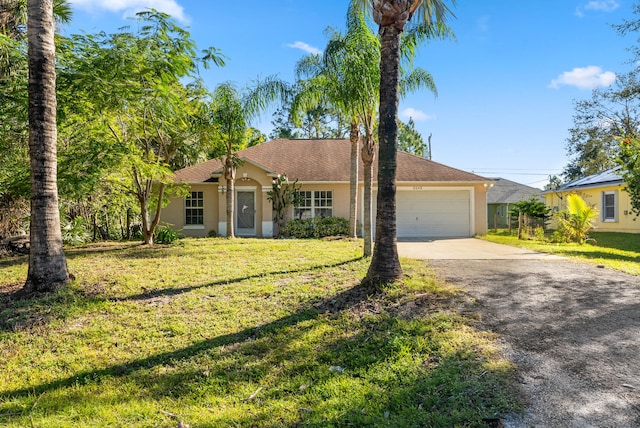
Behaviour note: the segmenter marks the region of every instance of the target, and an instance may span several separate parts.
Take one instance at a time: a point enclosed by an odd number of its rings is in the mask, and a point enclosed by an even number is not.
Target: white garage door
[[[414,191],[408,190],[398,190],[396,194],[397,218],[397,238],[420,237],[471,237],[471,213],[470,190],[418,190]]]

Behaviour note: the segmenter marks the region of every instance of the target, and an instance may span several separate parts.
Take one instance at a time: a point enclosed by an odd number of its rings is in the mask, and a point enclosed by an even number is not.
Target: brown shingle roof
[[[237,153],[240,158],[262,166],[276,174],[286,173],[290,180],[297,179],[301,182],[348,182],[350,165],[350,144],[348,139],[322,139],[314,140],[292,139],[276,139],[246,149]],[[488,181],[484,177],[449,167],[421,157],[399,151],[397,161],[397,182],[467,182]],[[217,158],[176,171],[176,181],[194,183],[210,181],[213,172],[220,172],[222,165]],[[374,162],[374,181],[377,176],[377,162]],[[360,181],[363,181],[362,165],[360,161]]]

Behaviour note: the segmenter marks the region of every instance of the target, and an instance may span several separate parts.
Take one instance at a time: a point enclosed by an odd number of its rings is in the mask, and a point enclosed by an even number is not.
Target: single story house
[[[323,216],[349,217],[350,142],[346,139],[303,140],[299,139],[275,139],[238,152],[238,156],[243,162],[237,169],[235,185],[236,197],[236,236],[272,237],[274,233],[272,204],[267,198],[267,192],[271,190],[273,178],[285,173],[291,182],[297,179],[304,197],[304,203],[299,207],[292,208],[288,218],[303,218]],[[399,150],[397,160],[397,234],[398,238],[421,237],[469,237],[487,232],[486,191],[491,183],[489,179],[437,163]],[[226,236],[226,184],[220,159],[212,159],[174,172],[176,182],[187,183],[190,188],[186,197],[172,199],[163,211],[162,220],[172,225],[186,236],[203,237],[211,231]],[[359,181],[358,222],[363,223],[363,169],[360,161]],[[374,161],[373,206],[375,224],[375,210],[377,162]]]
[[[596,229],[600,231],[606,231],[632,233],[640,233],[640,222],[636,221],[636,216],[631,212],[632,207],[628,193],[624,190],[625,184],[619,172],[619,166],[611,169],[563,184],[557,188],[546,190],[544,193],[546,205],[556,212],[566,209],[566,195],[573,193],[578,194],[589,204],[597,209],[599,214],[595,222]]]
[[[509,227],[510,216],[508,214],[512,204],[533,198],[539,199],[543,203],[545,200],[541,189],[528,186],[502,178],[493,178],[493,186],[488,190],[487,199],[488,219],[490,228],[504,228]]]

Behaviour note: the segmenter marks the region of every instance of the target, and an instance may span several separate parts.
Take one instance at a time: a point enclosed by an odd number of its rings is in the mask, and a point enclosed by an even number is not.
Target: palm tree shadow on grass
[[[377,376],[370,379],[368,373],[387,369],[398,353],[398,345],[414,336],[415,323],[404,324],[397,322],[397,301],[385,293],[373,296],[360,284],[345,291],[329,296],[315,305],[304,305],[289,315],[263,324],[197,342],[185,347],[98,369],[83,371],[62,379],[0,393],[0,402],[5,402],[0,413],[0,420],[10,422],[26,415],[41,398],[49,414],[65,414],[88,399],[81,392],[85,384],[91,389],[104,382],[129,384],[134,390],[143,390],[146,397],[155,401],[201,398],[205,387],[213,396],[228,396],[237,390],[255,391],[256,385],[265,386],[257,400],[245,399],[246,403],[257,402],[250,410],[234,416],[212,413],[210,423],[201,426],[222,426],[234,424],[241,426],[297,426],[308,422],[313,426],[372,426],[387,425],[395,419],[399,426],[425,426],[426,422],[443,419],[441,412],[458,409],[462,404],[489,401],[498,388],[483,388],[476,382],[479,378],[503,376],[502,371],[485,368],[475,358],[468,358],[464,352],[435,358],[424,353],[433,367],[429,372],[419,371],[400,378]],[[314,409],[312,413],[300,412],[295,422],[285,424],[273,419],[271,412],[281,399],[287,400],[301,394],[301,386],[323,389],[323,385],[334,385],[334,377],[340,375],[329,368],[335,365],[344,367],[350,382],[360,382],[360,376],[366,376],[362,387],[372,388],[370,393],[336,390],[331,394],[346,395],[340,400],[325,400],[312,393],[308,398]],[[319,337],[317,328],[326,333],[322,316],[342,320],[345,314],[357,327],[350,335],[338,334],[301,347],[299,343]],[[99,406],[125,406],[133,398],[124,394],[114,397],[97,395],[90,400]],[[436,426],[449,426],[464,422],[452,417],[448,422]],[[424,313],[416,312],[411,319],[424,319]],[[505,410],[492,408],[487,414],[494,415]],[[406,406],[406,402],[416,402],[416,407]],[[479,414],[478,420],[482,421],[486,414]],[[391,416],[386,416],[384,410],[391,410]]]
[[[326,299],[314,306],[300,308],[295,313],[259,326],[247,328],[236,333],[232,333],[201,341],[184,348],[158,354],[126,363],[118,364],[100,369],[81,372],[69,377],[35,386],[0,393],[0,398],[14,398],[40,395],[57,389],[86,384],[107,377],[126,377],[138,371],[150,369],[154,367],[166,364],[172,365],[204,353],[210,350],[231,345],[239,345],[250,339],[275,333],[283,329],[317,318],[319,314],[328,311],[336,313],[347,308],[346,303],[355,304],[370,296],[363,292],[361,285],[357,286]]]
[[[182,294],[193,291],[198,289],[211,287],[219,285],[227,285],[241,282],[253,279],[274,276],[283,276],[307,272],[311,272],[343,266],[362,260],[363,256],[331,264],[316,265],[304,268],[288,270],[284,270],[254,274],[230,279],[223,279],[209,283],[182,287],[178,288],[171,288],[150,290],[140,294],[117,298],[110,300],[123,301],[132,301],[143,300],[167,296],[173,296]]]
[[[25,293],[20,283],[8,288],[0,293],[0,310],[4,315],[0,322],[0,331],[14,331],[42,325],[47,323],[56,316],[50,309],[57,304],[66,304],[61,302],[69,300],[75,304],[99,303],[105,301],[140,301],[165,297],[173,297],[200,289],[224,285],[234,284],[253,279],[275,276],[281,276],[316,271],[344,266],[361,260],[362,256],[332,264],[323,264],[293,270],[265,272],[247,276],[220,280],[206,283],[175,288],[151,289],[139,294],[119,297],[110,297],[104,296],[104,288],[97,284],[88,285],[80,290],[74,290],[67,288],[60,290],[56,293]],[[63,314],[69,312],[63,310]]]

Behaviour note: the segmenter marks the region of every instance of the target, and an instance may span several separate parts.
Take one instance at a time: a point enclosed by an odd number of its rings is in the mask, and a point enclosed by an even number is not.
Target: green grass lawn
[[[25,257],[0,260],[0,427],[74,427],[83,426],[176,427],[180,421],[193,427],[291,427],[295,426],[420,427],[485,426],[518,407],[512,387],[513,366],[499,355],[494,335],[474,329],[472,319],[463,317],[454,310],[460,292],[439,282],[422,262],[403,260],[406,277],[403,283],[370,296],[357,286],[369,267],[358,241],[325,240],[185,239],[171,246],[144,247],[133,243],[106,243],[68,250],[68,264],[77,281],[54,295],[15,301],[9,298],[26,278],[27,262]]]
[[[597,265],[601,265],[635,275],[640,275],[640,234],[633,234],[606,232],[592,232],[589,236],[595,240],[582,245],[576,244],[552,243],[533,240],[518,240],[516,236],[509,235],[508,231],[502,230],[497,232],[491,232],[481,238],[494,242],[531,249],[531,250],[564,256]]]

